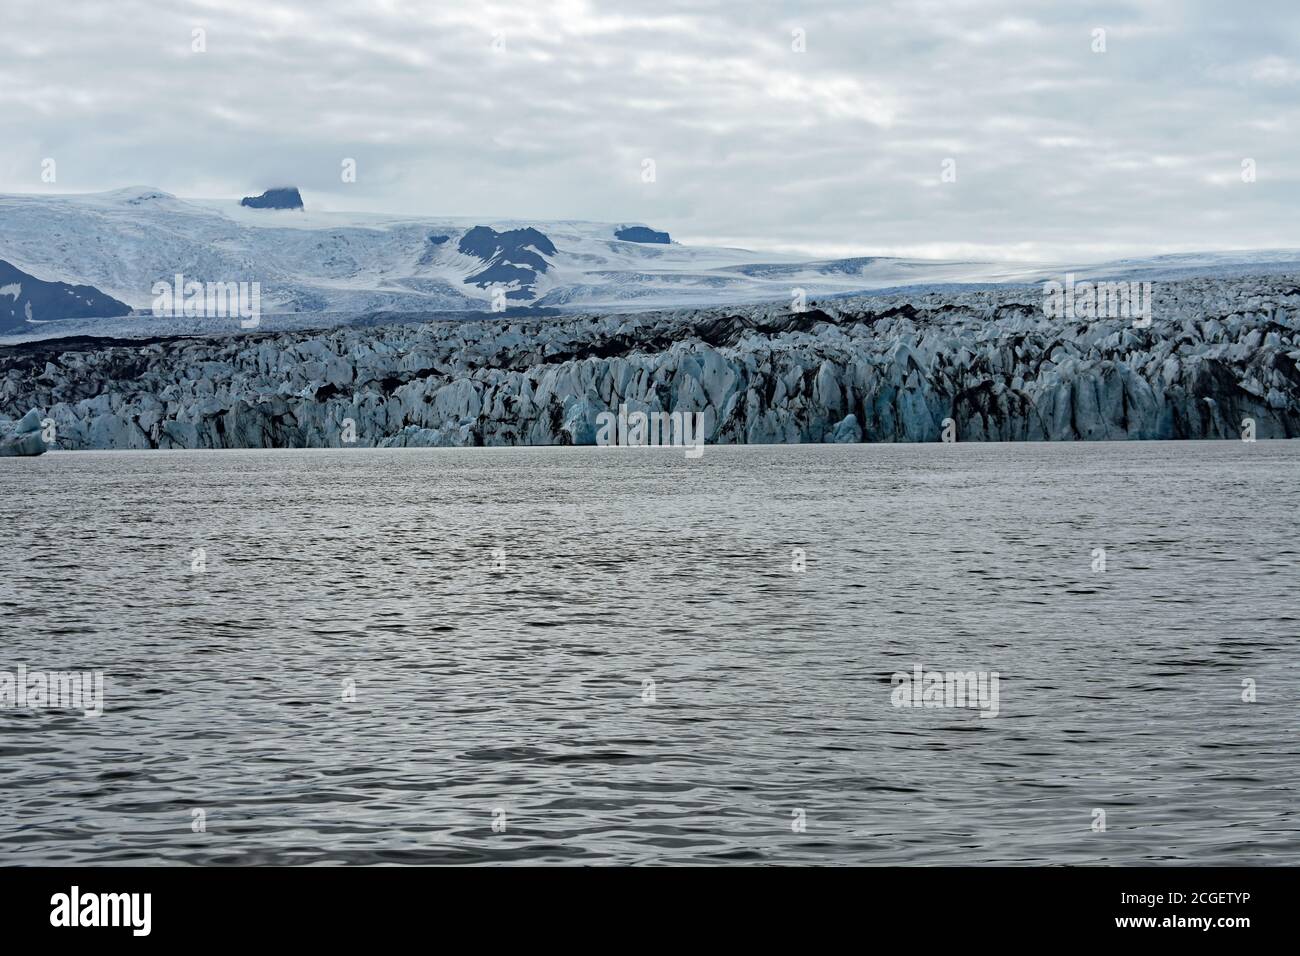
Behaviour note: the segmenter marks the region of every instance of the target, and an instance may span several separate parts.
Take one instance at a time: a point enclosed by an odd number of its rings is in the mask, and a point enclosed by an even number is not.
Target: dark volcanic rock
[[[103,318],[127,315],[132,310],[129,306],[87,285],[71,285],[66,283],[42,281],[18,269],[4,260],[0,260],[0,332],[11,332],[29,329],[28,320],[38,322],[74,318]]]
[[[241,201],[241,206],[260,209],[304,209],[303,202],[299,190],[295,187],[272,188],[257,197],[244,197]]]
[[[668,233],[658,231],[642,226],[633,226],[616,230],[615,237],[620,240],[640,243],[663,244],[669,244],[671,240]]]
[[[459,252],[479,259],[485,263],[485,269],[465,279],[466,283],[485,288],[497,285],[516,286],[505,293],[507,299],[530,299],[534,297],[534,286],[538,274],[547,272],[550,265],[545,256],[556,254],[557,250],[549,238],[532,227],[498,232],[486,226],[477,226],[464,233],[458,245]]]

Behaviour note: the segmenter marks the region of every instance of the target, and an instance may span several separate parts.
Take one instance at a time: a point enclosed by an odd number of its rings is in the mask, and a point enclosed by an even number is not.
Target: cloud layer
[[[185,196],[236,196],[291,182],[317,207],[478,217],[644,221],[686,240],[828,255],[864,254],[1081,259],[1182,250],[1299,247],[1300,7],[1288,2],[1235,5],[1184,0],[1075,4],[956,0],[791,3],[666,0],[647,5],[591,0],[440,2],[305,0],[118,0],[114,3],[7,1],[0,39],[1,192],[80,192],[147,184]],[[44,159],[57,162],[57,182],[41,181]],[[345,159],[356,160],[356,183],[340,181]]]

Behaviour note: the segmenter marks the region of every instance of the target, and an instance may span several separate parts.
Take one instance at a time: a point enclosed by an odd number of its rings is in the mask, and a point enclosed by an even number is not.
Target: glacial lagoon
[[[103,713],[9,704],[0,710],[0,863],[555,863],[1284,864],[1300,854],[1296,686],[1300,686],[1300,442],[1204,442],[711,446],[695,461],[672,449],[531,448],[70,452],[0,462],[0,590],[4,639],[0,670],[103,672]],[[996,715],[960,707],[894,706],[895,675],[918,668],[999,675]]]

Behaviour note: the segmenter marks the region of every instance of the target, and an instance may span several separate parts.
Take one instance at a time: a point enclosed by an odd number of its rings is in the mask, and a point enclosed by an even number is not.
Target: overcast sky
[[[1300,3],[1175,0],[1097,3],[961,0],[780,2],[685,0],[487,0],[215,0],[0,0],[0,192],[81,192],[147,184],[184,196],[240,196],[279,184],[297,184],[313,207],[472,217],[644,221],[684,241],[827,255],[878,254],[1057,260],[1210,249],[1300,247]],[[56,160],[57,182],[40,181],[45,158]],[[340,182],[346,158],[357,161],[356,183]],[[195,28],[206,30],[206,52],[193,52]],[[1246,159],[1255,163],[1256,182],[1242,182]],[[947,159],[955,160],[955,182],[942,181]],[[642,181],[646,159],[654,161],[654,182]]]

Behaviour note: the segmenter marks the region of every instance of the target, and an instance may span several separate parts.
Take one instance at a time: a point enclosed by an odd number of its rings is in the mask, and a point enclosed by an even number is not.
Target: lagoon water
[[[103,670],[106,692],[102,717],[30,707],[0,709],[0,864],[897,863],[1295,864],[1300,861],[1300,541],[1300,442],[709,447],[698,461],[677,451],[597,448],[79,453],[0,461],[0,671]],[[999,712],[893,707],[891,674],[926,669],[999,673]]]

